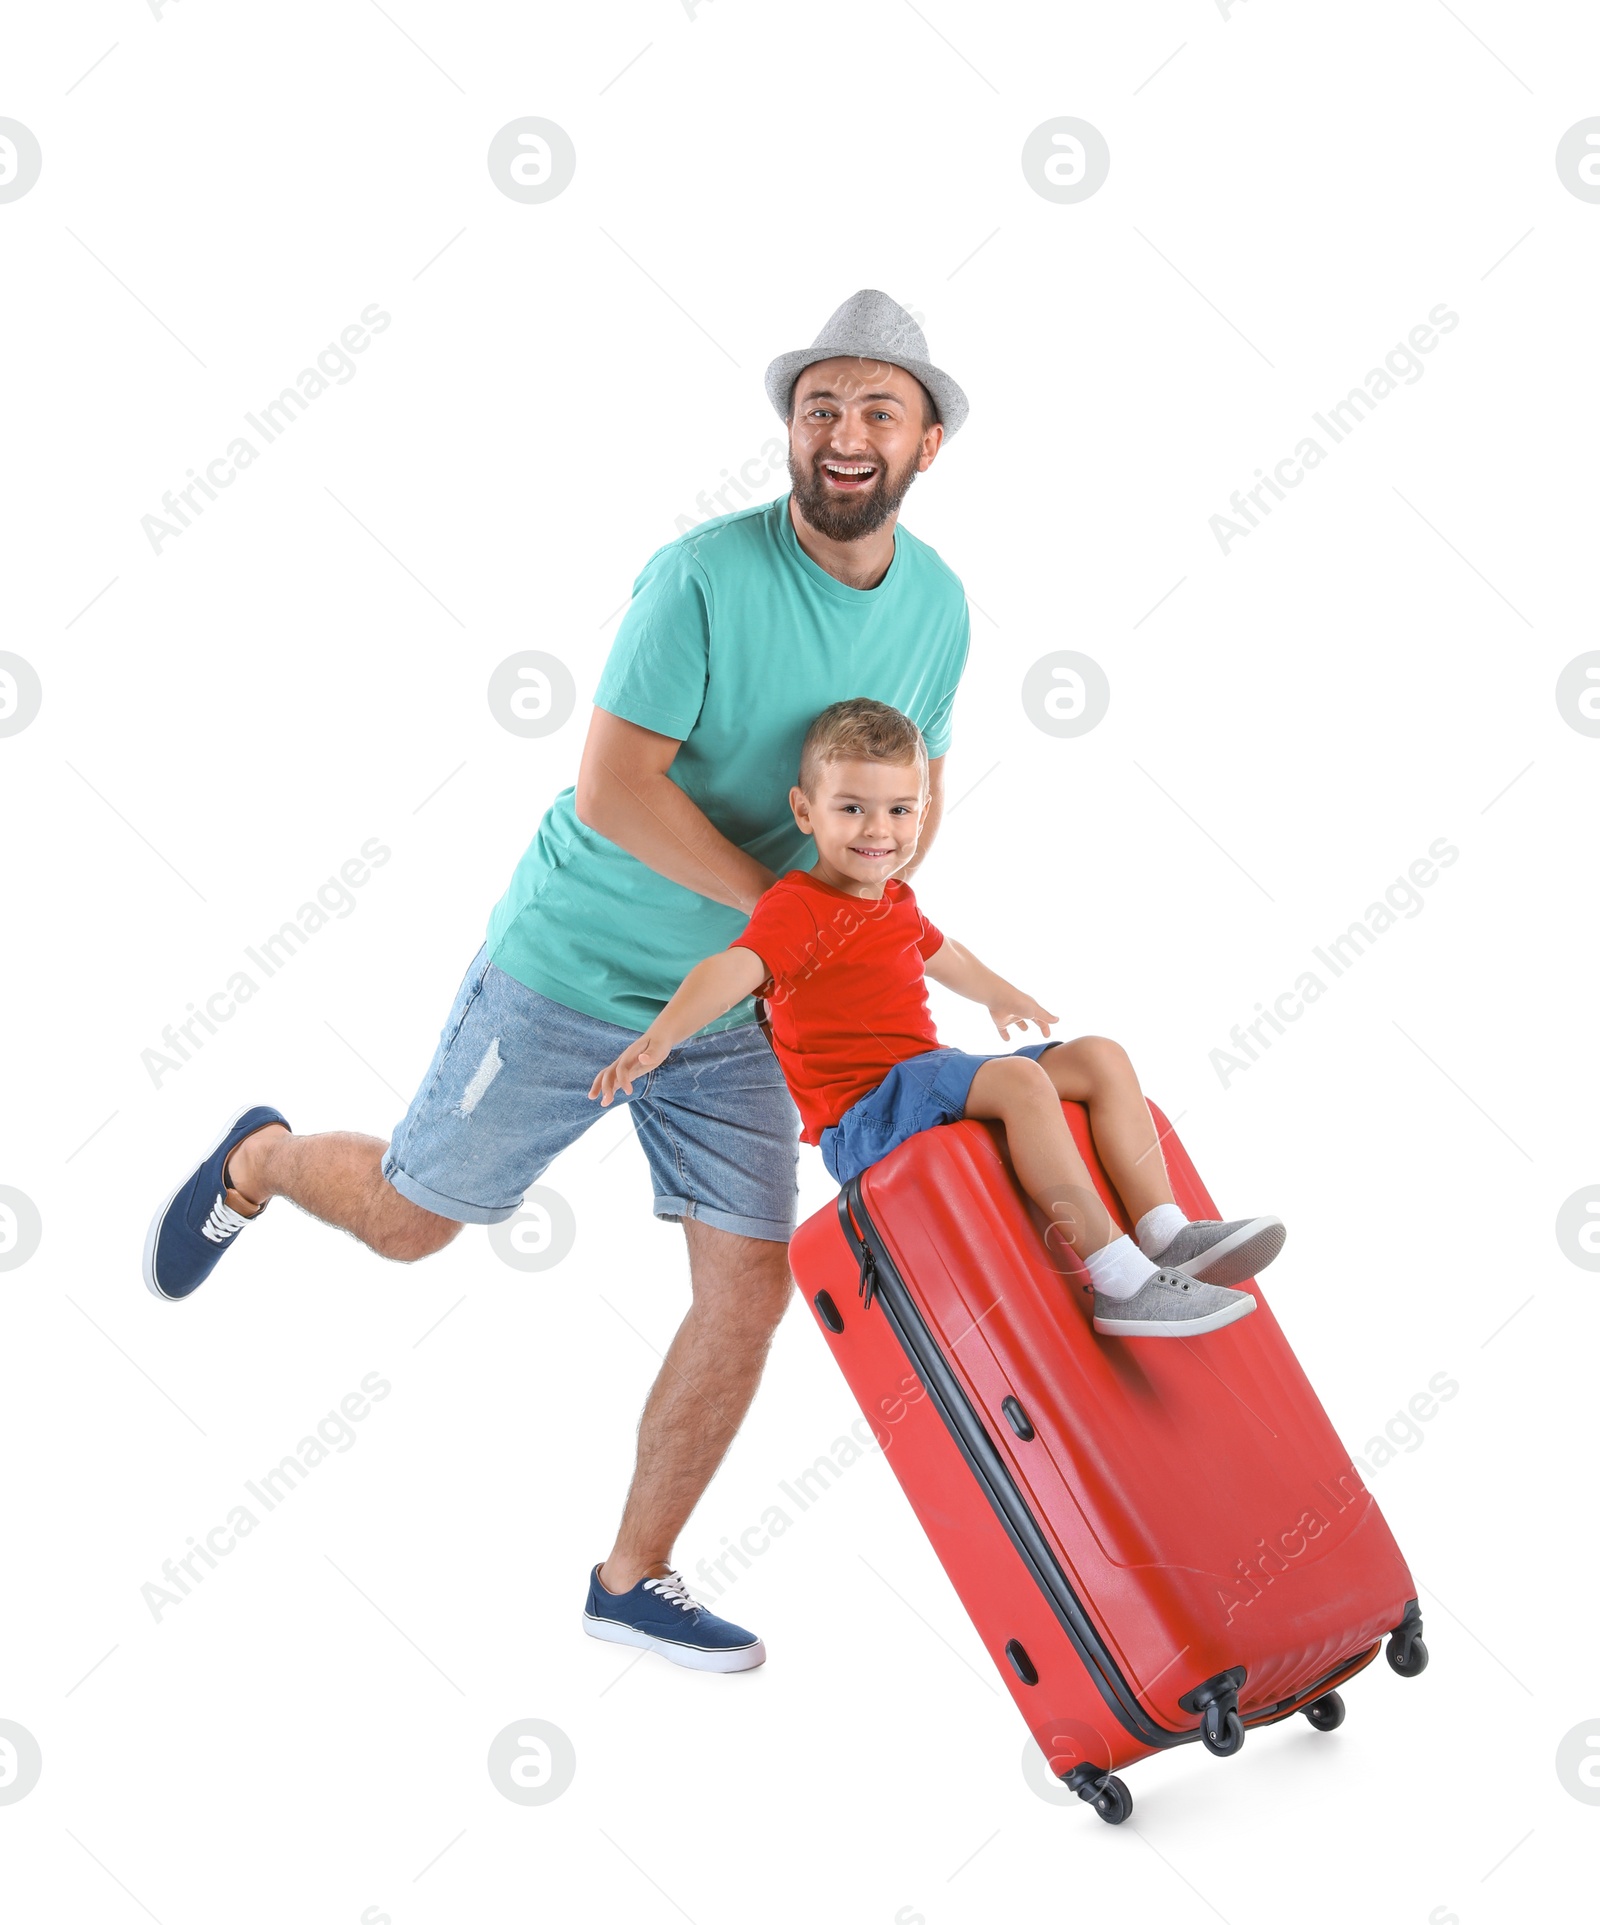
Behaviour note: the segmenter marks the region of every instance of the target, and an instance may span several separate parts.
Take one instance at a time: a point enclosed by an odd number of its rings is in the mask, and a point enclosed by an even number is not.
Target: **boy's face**
[[[817,840],[818,869],[825,880],[873,886],[877,890],[913,857],[928,803],[919,765],[843,760],[823,764],[815,780],[815,794],[809,797],[797,785],[789,796],[798,826]]]

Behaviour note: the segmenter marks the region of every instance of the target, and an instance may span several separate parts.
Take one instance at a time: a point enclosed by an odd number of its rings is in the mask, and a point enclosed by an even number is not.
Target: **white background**
[[[1016,1918],[1489,1921],[1585,1912],[1600,1816],[1557,1781],[1558,1740],[1600,1710],[1591,1483],[1597,1285],[1556,1243],[1557,1208],[1600,1176],[1593,1119],[1594,803],[1600,747],[1557,712],[1556,675],[1595,641],[1594,312],[1600,212],[1557,179],[1557,139],[1600,108],[1598,23],[1580,8],[1156,0],[1135,10],[638,0],[594,9],[283,4],[86,2],[13,12],[0,45],[0,108],[39,138],[43,176],[0,214],[5,342],[6,648],[38,671],[43,710],[0,747],[9,926],[0,1179],[38,1205],[42,1245],[1,1279],[5,1572],[0,1712],[38,1739],[44,1776],[0,1817],[7,1912],[32,1921],[603,1919],[946,1921]],[[655,1222],[629,1124],[610,1116],[550,1173],[579,1226],[563,1265],[519,1274],[474,1230],[422,1267],[391,1267],[280,1204],[191,1303],[158,1304],[137,1272],[147,1216],[239,1103],[273,1101],[301,1128],[391,1129],[424,1067],[462,969],[543,807],[574,774],[590,695],[634,574],[695,500],[775,434],[760,372],[863,284],[914,306],[973,409],[905,513],[968,585],[975,636],[948,773],[956,808],[918,885],[932,916],[1087,1030],[1125,1040],[1226,1213],[1275,1209],[1292,1227],[1270,1296],[1344,1440],[1357,1452],[1441,1369],[1461,1391],[1371,1483],[1420,1583],[1433,1665],[1418,1682],[1367,1671],[1336,1737],[1292,1720],[1220,1762],[1192,1747],[1129,1772],[1136,1814],[1120,1831],[1028,1788],[1021,1725],[881,1458],[860,1461],[725,1594],[772,1654],[759,1673],[709,1679],[582,1638],[584,1573],[608,1546],[630,1467],[635,1413],[688,1296],[680,1233]],[[679,1547],[686,1571],[752,1523],[856,1414],[812,1321],[791,1314],[750,1420]],[[373,835],[393,860],[201,1053],[154,1087],[140,1057]],[[1424,366],[1226,557],[1207,524],[1441,301],[1461,317]],[[158,556],[139,523],[374,301],[394,319],[333,389]],[[372,1370],[393,1392],[192,1596],[154,1622],[140,1591]],[[1441,835],[1461,858],[1261,1061],[1223,1086],[1209,1056]],[[1110,715],[1087,737],[1052,739],[1022,712],[1024,670],[1059,647],[1091,654],[1111,679]],[[532,1810],[499,1795],[484,1764],[494,1734],[525,1716],[559,1724],[577,1749],[572,1789]],[[491,670],[531,646],[570,665],[580,707],[548,740],[508,733],[485,701]],[[576,180],[542,206],[497,192],[484,160],[496,129],[536,113],[575,141]],[[1076,206],[1033,192],[1019,161],[1029,131],[1071,113],[1106,135],[1110,179]],[[946,1039],[982,1047],[982,1012],[940,1004]],[[832,1190],[806,1151],[805,1206]]]

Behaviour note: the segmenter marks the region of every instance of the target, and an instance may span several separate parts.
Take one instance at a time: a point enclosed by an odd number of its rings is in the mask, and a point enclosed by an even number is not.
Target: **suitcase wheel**
[[[1420,1635],[1414,1635],[1404,1642],[1396,1634],[1391,1636],[1386,1647],[1386,1657],[1391,1667],[1397,1674],[1408,1677],[1420,1674],[1427,1666],[1429,1659],[1427,1648]]]
[[[1213,1755],[1224,1757],[1233,1755],[1241,1749],[1245,1738],[1245,1727],[1238,1711],[1232,1703],[1213,1700],[1205,1708],[1200,1731],[1202,1742]]]
[[[1406,1604],[1401,1623],[1390,1634],[1386,1648],[1386,1657],[1391,1668],[1399,1675],[1407,1677],[1419,1675],[1428,1665],[1428,1652],[1422,1637],[1423,1624],[1418,1603],[1414,1598]]]
[[[1302,1708],[1303,1714],[1315,1729],[1325,1732],[1335,1730],[1343,1723],[1346,1713],[1344,1702],[1338,1691],[1331,1691]]]
[[[1110,1824],[1122,1824],[1131,1814],[1134,1802],[1122,1779],[1087,1763],[1077,1765],[1062,1776],[1064,1784],[1093,1808],[1104,1821]]]
[[[1123,1781],[1114,1775],[1109,1775],[1091,1802],[1096,1813],[1106,1822],[1113,1825],[1121,1824],[1130,1816],[1133,1806],[1131,1795]]]
[[[1245,1728],[1237,1708],[1239,1691],[1245,1682],[1247,1674],[1243,1666],[1235,1666],[1198,1685],[1178,1700],[1180,1709],[1200,1714],[1199,1736],[1206,1748],[1214,1755],[1225,1757],[1236,1754],[1244,1744]]]

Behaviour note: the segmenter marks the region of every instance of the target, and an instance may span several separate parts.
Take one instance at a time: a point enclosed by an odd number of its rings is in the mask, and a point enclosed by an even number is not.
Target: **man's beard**
[[[848,543],[873,533],[896,514],[916,475],[918,455],[913,453],[899,475],[883,468],[871,488],[856,496],[834,496],[817,474],[817,464],[803,470],[791,448],[788,464],[794,498],[806,522],[825,538]]]

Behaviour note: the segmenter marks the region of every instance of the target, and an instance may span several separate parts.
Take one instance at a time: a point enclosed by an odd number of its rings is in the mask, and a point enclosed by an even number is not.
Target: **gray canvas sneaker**
[[[1186,1224],[1163,1250],[1149,1257],[1159,1268],[1182,1271],[1185,1275],[1220,1285],[1236,1285],[1251,1278],[1273,1261],[1283,1246],[1287,1233],[1281,1220],[1271,1215],[1227,1222],[1199,1221]]]
[[[1178,1271],[1160,1269],[1131,1298],[1115,1299],[1097,1291],[1094,1297],[1094,1328],[1099,1334],[1128,1337],[1190,1337],[1216,1330],[1255,1311],[1258,1302],[1249,1293],[1200,1281]]]

